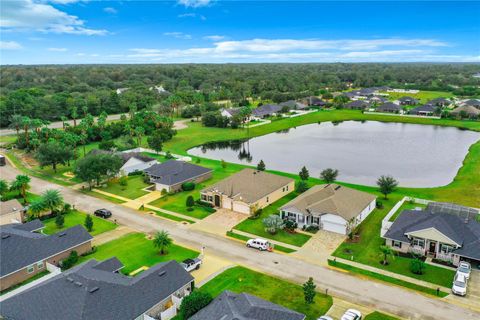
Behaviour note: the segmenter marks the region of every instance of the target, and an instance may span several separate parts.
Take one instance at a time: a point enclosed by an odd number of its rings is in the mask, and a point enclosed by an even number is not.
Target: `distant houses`
[[[409,113],[410,114],[424,116],[432,116],[439,112],[438,111],[439,107],[431,104],[424,104],[426,105],[419,106],[415,108],[410,110]]]
[[[352,101],[344,105],[344,108],[347,109],[359,110],[363,110],[370,107],[370,103],[366,101],[362,100],[354,100],[356,101]]]
[[[463,104],[465,105],[460,106],[456,108],[450,112],[452,116],[457,117],[466,117],[474,119],[480,117],[480,110],[475,107],[471,105]]]
[[[420,102],[418,100],[412,97],[408,96],[405,96],[398,99],[400,105],[406,105],[413,106],[411,105],[416,105]]]
[[[402,107],[399,105],[392,102],[387,102],[377,107],[376,110],[377,112],[392,113],[402,113],[403,111]]]
[[[112,154],[118,156],[122,161],[122,166],[120,169],[120,173],[124,175],[128,175],[137,171],[143,171],[148,168],[158,163],[158,161],[151,157],[144,155],[139,152],[116,152],[98,149],[93,149],[95,150],[90,151],[90,154]]]
[[[271,116],[274,116],[281,112],[282,108],[282,106],[275,104],[267,104],[258,107],[252,110],[252,117],[256,118],[261,119]]]

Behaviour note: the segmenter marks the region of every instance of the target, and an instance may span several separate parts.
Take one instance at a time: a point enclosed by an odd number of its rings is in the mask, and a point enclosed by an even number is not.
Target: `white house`
[[[313,187],[307,191],[280,208],[282,218],[292,220],[298,223],[298,227],[309,226],[317,226],[321,229],[346,235],[356,226],[364,220],[376,207],[376,197],[371,194],[335,184],[328,184],[326,185],[318,185]]]
[[[120,172],[127,175],[136,171],[143,171],[149,168],[158,163],[156,159],[143,155],[139,153],[121,153],[120,155],[124,162],[123,166],[121,167]]]

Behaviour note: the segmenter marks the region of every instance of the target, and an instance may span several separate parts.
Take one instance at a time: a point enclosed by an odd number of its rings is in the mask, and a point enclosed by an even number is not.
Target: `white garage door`
[[[323,230],[329,231],[341,234],[346,234],[346,226],[344,225],[331,222],[323,222]]]
[[[233,204],[233,211],[239,212],[241,213],[250,214],[250,210],[249,206],[243,203],[235,202]]]
[[[226,197],[223,197],[222,202],[222,207],[229,210],[232,210],[232,200]]]

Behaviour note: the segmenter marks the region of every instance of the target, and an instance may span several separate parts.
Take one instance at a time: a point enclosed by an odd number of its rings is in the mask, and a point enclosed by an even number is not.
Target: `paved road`
[[[298,283],[302,283],[312,275],[320,291],[328,288],[329,293],[349,301],[368,306],[374,309],[391,313],[409,319],[446,319],[456,319],[461,320],[480,319],[480,313],[437,299],[428,297],[399,287],[390,286],[366,280],[303,261],[287,255],[281,254],[255,251],[248,249],[241,243],[227,239],[223,237],[191,229],[187,226],[155,217],[100,199],[86,195],[72,189],[54,184],[32,177],[31,185],[31,192],[40,193],[46,189],[53,188],[61,191],[66,201],[72,204],[77,208],[90,213],[99,208],[106,208],[112,211],[117,222],[143,232],[152,232],[163,229],[168,231],[177,243],[200,249],[202,245],[211,253],[247,267]],[[12,180],[19,172],[10,166],[0,167],[0,175],[2,179]]]
[[[16,131],[12,129],[1,129],[0,132],[0,136],[3,136],[16,134]],[[50,123],[48,127],[53,129],[54,128],[63,128],[63,122],[61,121],[58,121]],[[110,115],[107,117],[107,121],[119,120],[121,116],[121,114],[113,114],[115,115]],[[73,120],[69,120],[65,122],[73,126]],[[77,125],[81,120],[82,119],[77,119]],[[95,121],[97,118],[96,116]]]

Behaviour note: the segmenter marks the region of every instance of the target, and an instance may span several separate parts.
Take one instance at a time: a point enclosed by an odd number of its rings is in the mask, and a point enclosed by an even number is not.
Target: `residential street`
[[[199,230],[194,230],[185,225],[138,212],[132,209],[90,196],[81,193],[72,189],[47,182],[31,176],[31,192],[38,193],[50,188],[61,190],[65,200],[81,210],[90,213],[99,208],[107,208],[113,212],[113,217],[118,223],[143,232],[151,232],[162,229],[168,231],[177,243],[186,245],[199,250],[204,246],[206,251],[244,266],[269,274],[299,283],[303,283],[310,275],[314,278],[320,291],[328,289],[328,293],[359,304],[368,306],[373,309],[387,312],[411,319],[457,319],[461,320],[480,319],[480,313],[437,299],[432,298],[397,287],[385,285],[381,283],[366,280],[310,263],[288,255],[282,254],[255,251],[247,248],[241,243]],[[20,172],[8,165],[0,168],[0,178],[12,181]]]

